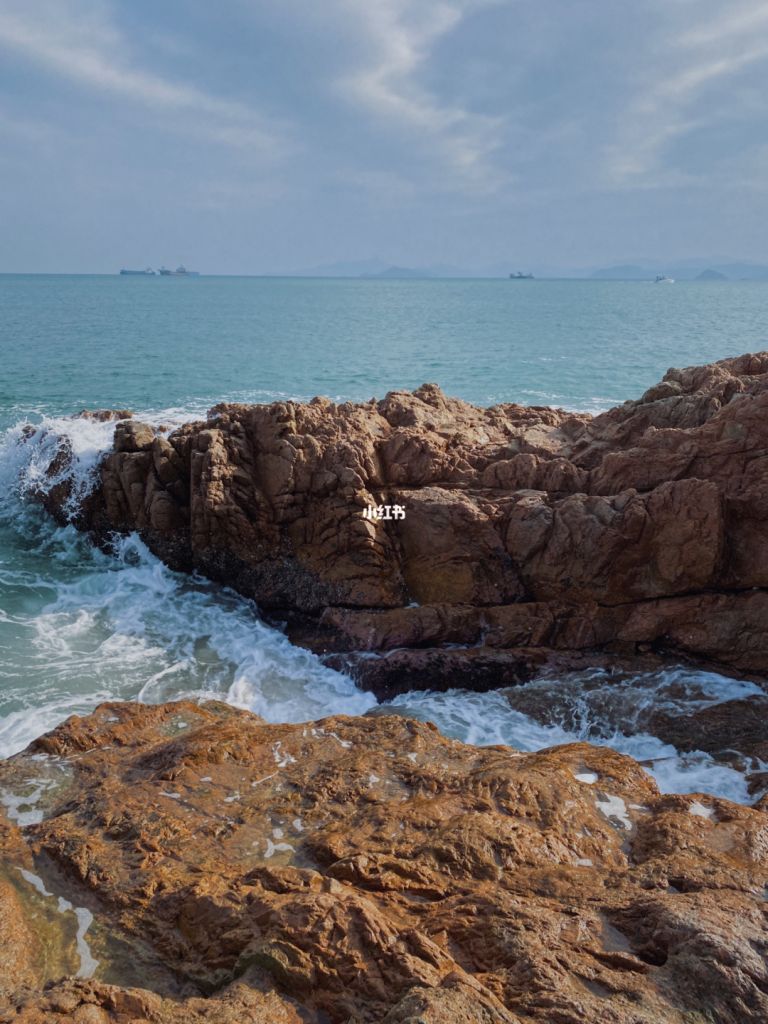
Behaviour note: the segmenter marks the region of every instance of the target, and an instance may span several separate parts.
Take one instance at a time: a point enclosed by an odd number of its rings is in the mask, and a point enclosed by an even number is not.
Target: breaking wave
[[[136,699],[147,702],[217,698],[254,711],[269,721],[302,721],[336,713],[362,714],[376,706],[375,698],[264,623],[253,602],[199,577],[176,574],[161,563],[136,535],[116,539],[110,554],[95,548],[71,526],[55,526],[29,496],[69,478],[73,511],[93,485],[100,457],[111,443],[115,423],[85,419],[40,417],[15,424],[0,442],[0,756],[8,756],[73,713],[85,713],[104,700]],[[706,792],[747,803],[750,798],[743,770],[717,762],[705,752],[682,753],[653,734],[653,712],[684,717],[696,709],[761,692],[758,687],[713,674],[680,668],[618,679],[598,670],[538,681],[509,691],[481,694],[457,689],[444,693],[414,692],[386,704],[387,709],[434,721],[445,734],[476,744],[504,743],[526,751],[581,739],[612,747],[639,759],[665,792]],[[200,415],[176,408],[141,417],[171,426]]]

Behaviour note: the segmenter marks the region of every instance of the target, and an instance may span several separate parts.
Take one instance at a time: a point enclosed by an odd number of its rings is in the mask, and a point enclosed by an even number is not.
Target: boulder
[[[199,571],[238,590],[320,653],[413,651],[410,678],[417,679],[423,659],[415,648],[465,644],[494,650],[467,659],[462,686],[486,686],[488,673],[471,674],[506,649],[513,674],[519,647],[540,647],[542,658],[568,650],[627,656],[649,651],[763,679],[768,671],[768,604],[768,352],[669,372],[640,398],[595,417],[509,403],[484,409],[447,397],[434,384],[361,404],[329,402],[217,405],[205,420],[168,432],[118,414],[113,449],[104,455],[94,490],[74,510],[66,480],[66,445],[51,467],[55,482],[40,498],[59,520],[72,520],[106,546],[115,532],[139,531],[149,548],[175,569]],[[382,667],[371,660],[371,687]],[[366,674],[365,659],[357,658],[358,678]],[[404,514],[371,515],[397,506]]]

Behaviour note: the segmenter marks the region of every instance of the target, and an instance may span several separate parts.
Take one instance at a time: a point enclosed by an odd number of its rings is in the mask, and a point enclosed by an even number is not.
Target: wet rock
[[[737,673],[765,676],[768,671],[768,433],[768,354],[759,352],[701,367],[671,370],[640,398],[595,417],[505,403],[485,410],[447,397],[434,384],[360,404],[278,402],[267,406],[221,404],[206,419],[166,434],[132,419],[116,423],[114,449],[104,457],[96,489],[81,504],[74,521],[105,545],[115,531],[138,530],[150,548],[175,569],[200,571],[252,598],[276,621],[300,622],[304,641],[320,651],[388,651],[399,637],[407,650],[456,644],[493,647],[486,660],[506,649],[512,672],[519,647],[635,655],[652,651]],[[70,488],[60,478],[69,455],[62,446],[53,484],[40,498],[62,520],[72,516]],[[487,662],[475,655],[466,659],[464,686],[486,685],[485,667],[475,680],[470,670]],[[365,511],[400,505],[406,516],[371,520]],[[413,653],[411,678],[422,672],[423,657]]]
[[[133,419],[133,412],[128,410],[113,410],[109,409],[97,410],[90,410],[84,409],[75,415],[78,418],[90,420],[103,423],[108,422]]]
[[[686,1024],[705,1017],[714,1024],[760,1024],[768,1018],[768,936],[763,895],[768,876],[766,811],[706,796],[664,796],[635,762],[608,749],[576,743],[527,755],[502,747],[476,748],[443,738],[431,725],[398,717],[334,718],[297,725],[272,725],[227,705],[179,703],[153,707],[123,703],[104,705],[86,718],[73,718],[0,767],[0,785],[7,794],[54,763],[67,785],[38,789],[36,819],[13,833],[45,884],[63,886],[94,909],[93,943],[105,934],[123,950],[148,950],[181,987],[173,996],[158,986],[121,983],[105,944],[93,979],[51,978],[47,987],[24,978],[25,946],[16,942],[20,967],[0,1019],[35,1024],[42,1021],[273,1022],[277,1024],[462,1022],[484,1024],[609,1021],[619,1024]]]
[[[725,701],[714,706],[692,711],[689,716],[670,715],[662,708],[654,708],[648,718],[648,727],[652,733],[682,751],[703,750],[725,759],[730,755],[736,763],[756,766],[768,762],[768,697],[750,696],[745,698]]]
[[[464,649],[429,648],[416,650],[394,650],[381,655],[356,652],[326,656],[323,660],[329,666],[352,677],[361,688],[373,692],[379,700],[387,700],[412,690],[430,690],[439,692],[462,687],[466,679],[471,679],[473,689],[482,692],[518,684],[529,680],[547,664],[547,652],[542,649],[520,649],[500,651],[482,647]]]

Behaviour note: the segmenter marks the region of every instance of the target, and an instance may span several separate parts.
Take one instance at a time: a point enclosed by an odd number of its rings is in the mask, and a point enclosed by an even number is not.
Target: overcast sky
[[[728,256],[768,261],[765,225],[768,212],[768,3],[761,0],[234,0],[0,0],[0,270],[112,272],[121,266],[184,262],[205,272],[260,273],[372,257],[403,264],[598,265],[640,256]]]

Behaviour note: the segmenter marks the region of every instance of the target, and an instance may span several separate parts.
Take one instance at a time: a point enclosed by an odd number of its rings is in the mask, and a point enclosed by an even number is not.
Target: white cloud
[[[97,0],[26,0],[22,3],[5,0],[0,15],[0,46],[39,65],[49,72],[70,80],[97,93],[114,96],[163,112],[193,115],[188,125],[197,135],[202,131],[212,139],[272,156],[284,143],[277,128],[244,104],[212,95],[193,85],[175,81],[135,65],[130,59],[127,45],[110,20],[108,8]]]
[[[726,81],[768,59],[768,9],[760,0],[731,7],[722,15],[719,4],[713,17],[704,18],[693,29],[661,21],[660,30],[668,40],[649,61],[649,69],[641,80],[639,88],[620,117],[621,125],[618,136],[606,150],[608,183],[618,186],[656,187],[693,181],[693,177],[663,163],[671,144],[697,130],[712,129],[724,115],[723,107],[717,104],[717,96],[709,97],[706,91],[717,85],[726,88]],[[680,12],[664,6],[672,16]],[[703,110],[700,105],[706,99],[711,100]]]
[[[762,0],[750,2],[736,6],[729,6],[725,13],[685,32],[679,41],[682,46],[696,47],[709,45],[713,43],[719,45],[728,38],[750,36],[755,32],[768,25],[768,9]]]
[[[493,0],[383,0],[361,7],[359,0],[340,0],[348,15],[359,18],[359,29],[368,44],[360,48],[361,58],[358,66],[342,75],[336,82],[336,90],[348,101],[363,109],[380,123],[388,123],[417,141],[437,156],[450,180],[482,190],[494,189],[504,178],[491,159],[500,142],[501,119],[469,111],[460,106],[444,102],[421,83],[421,75],[428,64],[434,47],[443,37],[457,29],[467,14]]]

